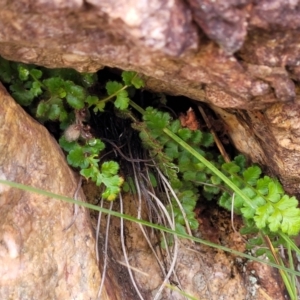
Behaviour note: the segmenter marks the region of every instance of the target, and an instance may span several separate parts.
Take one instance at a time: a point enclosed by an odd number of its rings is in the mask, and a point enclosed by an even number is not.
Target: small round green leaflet
[[[168,135],[180,145],[186,149],[193,155],[201,162],[211,170],[230,187],[232,188],[232,190],[245,200],[249,206],[255,208],[251,201],[248,197],[244,195],[242,191],[239,189],[220,171],[211,163],[202,156],[180,138],[168,129],[164,127],[163,131]]]

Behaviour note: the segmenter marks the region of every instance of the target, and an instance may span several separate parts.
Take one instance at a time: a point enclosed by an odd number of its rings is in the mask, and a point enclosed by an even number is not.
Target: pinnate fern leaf
[[[261,169],[257,166],[252,166],[248,168],[243,172],[243,176],[245,180],[248,184],[252,186],[256,184],[257,181],[260,176],[261,172]]]
[[[232,174],[238,173],[240,171],[240,167],[236,164],[233,162],[228,162],[230,163],[225,163],[222,165],[222,169],[223,169],[229,173]]]

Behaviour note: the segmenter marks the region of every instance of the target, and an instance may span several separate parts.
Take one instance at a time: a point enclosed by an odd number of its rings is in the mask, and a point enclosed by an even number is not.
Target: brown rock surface
[[[271,106],[267,109],[263,111],[224,110],[217,107],[213,107],[214,111],[222,118],[237,149],[242,152],[248,154],[252,161],[258,162],[267,168],[270,175],[279,177],[285,188],[288,193],[293,194],[299,197],[300,170],[299,161],[300,154],[299,109],[299,102],[287,102],[285,103],[278,103]]]
[[[71,222],[73,215],[73,206],[55,199],[48,198],[44,196],[0,185],[0,295],[0,299],[87,299],[96,299],[100,277],[95,257],[95,242],[87,211],[80,209],[75,223],[68,230],[64,230]],[[73,197],[78,184],[78,180],[68,166],[64,156],[56,142],[50,135],[45,128],[35,121],[24,112],[7,93],[1,84],[0,87],[0,179],[14,181],[62,195]],[[80,191],[78,198],[84,200],[84,195]]]
[[[81,1],[75,0],[63,1],[24,1],[0,2],[0,25],[2,29],[0,35],[1,55],[9,59],[39,64],[50,67],[72,67],[82,71],[92,72],[104,66],[135,70],[149,76],[148,85],[156,90],[185,95],[194,99],[209,102],[218,106],[253,109],[266,107],[271,102],[296,100],[296,91],[291,77],[298,78],[298,67],[299,21],[294,12],[298,10],[298,2],[287,4],[283,1],[261,2],[241,0],[221,1],[201,1],[191,0],[186,3],[180,0],[168,1],[149,0],[141,2],[120,0],[116,1]],[[280,16],[281,24],[275,16]],[[205,32],[212,40],[208,41]],[[270,31],[275,26],[276,30]],[[216,45],[215,40],[221,47]]]

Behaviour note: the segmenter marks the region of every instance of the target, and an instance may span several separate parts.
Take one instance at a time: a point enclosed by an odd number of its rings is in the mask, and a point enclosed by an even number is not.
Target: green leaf
[[[132,79],[135,77],[137,73],[133,71],[123,71],[121,77],[122,75],[123,82],[124,80],[125,85],[129,85],[128,86],[132,85]]]
[[[60,122],[60,129],[62,130],[66,130],[73,122],[74,124],[75,116],[74,111],[70,112],[67,113],[66,111],[66,114],[67,118]],[[62,114],[63,113],[64,115],[64,112],[62,112],[66,110],[64,110],[60,113]]]
[[[239,195],[235,195],[234,199],[232,196],[232,198],[234,201],[234,208],[237,209],[241,209],[239,208],[243,207],[244,203],[244,199],[240,196]]]
[[[109,177],[103,176],[102,181],[107,187],[112,188],[120,187],[122,184],[124,180],[123,179],[123,178],[117,175],[112,175],[114,176],[107,176]]]
[[[165,250],[166,249],[170,246],[174,244],[174,240],[173,235],[167,235],[165,239],[161,238],[160,247]]]
[[[75,84],[79,84],[81,85],[83,84],[82,75],[73,69],[62,68],[52,69],[42,68],[43,73],[45,78],[60,78],[64,81],[71,81],[75,83]]]
[[[191,141],[194,144],[198,144],[200,143],[202,139],[202,135],[203,135],[201,131],[200,130],[196,130],[192,132]]]
[[[124,110],[128,108],[129,102],[130,100],[128,96],[128,92],[125,90],[123,90],[117,93],[116,99],[114,103],[115,107],[121,110]]]
[[[40,79],[41,78],[43,74],[41,70],[37,69],[32,69],[28,72],[36,79]]]
[[[178,158],[179,154],[178,147],[178,143],[177,143],[173,141],[170,141],[166,143],[165,148],[165,152],[167,156],[173,159],[176,158]]]
[[[258,195],[255,196],[255,197],[251,199],[253,204],[258,207],[261,206],[265,205],[266,203],[265,199],[262,197]]]
[[[59,117],[59,121],[60,121],[62,125],[62,122],[66,121],[68,118],[68,114],[65,109],[61,109]]]
[[[181,193],[180,198],[181,202],[184,203],[188,203],[193,202],[191,203],[196,204],[197,199],[197,195],[195,195],[194,191],[190,190],[185,190],[185,191]]]
[[[292,197],[287,196],[289,195],[284,195],[274,206],[278,209],[282,211],[284,211],[291,207],[297,207],[298,205],[298,201],[294,196]]]
[[[202,136],[201,145],[205,147],[209,147],[213,145],[214,144],[214,140],[212,134],[208,133],[203,133]]]
[[[96,181],[98,172],[98,170],[96,170],[92,165],[91,167],[83,169],[80,172],[80,174],[87,179],[91,178],[94,181]]]
[[[132,85],[137,89],[139,89],[144,86],[144,81],[138,76],[136,72],[130,71],[123,71],[122,74],[122,78],[125,84],[126,85],[128,86]]]
[[[88,145],[90,149],[90,152],[94,154],[97,154],[105,149],[105,144],[99,139],[93,138],[88,141]]]
[[[183,179],[186,181],[196,181],[196,172],[191,171],[187,171],[183,173]]]
[[[241,155],[236,156],[234,159],[234,161],[236,164],[237,165],[243,170],[244,169],[246,164],[246,160],[245,156],[240,154]]]
[[[68,163],[72,166],[75,167],[79,167],[83,169],[88,167],[89,164],[85,157],[85,154],[82,148],[81,147],[77,147],[77,148],[71,150],[68,155],[67,158]]]
[[[240,210],[244,218],[248,219],[252,219],[254,217],[256,210],[249,206],[245,206],[240,209]]]
[[[285,211],[284,212],[283,218],[281,226],[282,231],[287,234],[291,236],[295,236],[299,234],[300,230],[300,215],[299,210],[300,209],[291,207]]]
[[[186,128],[181,128],[183,129],[179,129],[178,132],[178,136],[184,140],[185,141],[186,141],[191,138],[192,134],[192,131],[190,129]]]
[[[163,133],[157,136],[157,141],[162,145],[164,145],[171,140],[166,134]],[[160,133],[161,131],[159,130],[155,131],[157,130],[153,130],[153,132],[155,132]],[[156,133],[155,134],[156,136]]]
[[[244,186],[244,182],[238,178],[233,176],[230,176],[230,180],[231,180],[233,184],[239,188],[245,187]]]
[[[43,92],[41,88],[41,86],[39,82],[33,82],[30,91],[33,95],[34,97],[38,97],[37,96],[42,94]]]
[[[102,112],[104,111],[105,105],[106,104],[105,101],[99,101],[96,105],[94,109],[93,109],[95,113],[99,111]]]
[[[186,234],[186,231],[185,226],[181,225],[180,223],[176,222],[175,227],[176,232],[183,234]]]
[[[257,166],[252,166],[243,172],[243,176],[245,180],[249,185],[254,186],[256,183],[261,173],[261,169]]]
[[[99,173],[97,176],[96,184],[99,185],[102,183],[106,186],[106,188],[104,192],[102,193],[102,197],[110,201],[115,200],[120,191],[120,186],[121,186],[123,182],[123,178],[122,178],[117,175],[115,175],[111,177],[107,177],[103,174]]]
[[[189,218],[188,221],[189,224],[191,229],[194,230],[198,229],[199,225],[198,219],[197,221],[195,218]]]
[[[265,195],[267,195],[268,191],[268,187],[270,182],[271,184],[272,180],[270,177],[266,176],[264,176],[264,178],[259,179],[257,182],[256,188],[260,194]]]
[[[222,208],[223,207],[228,210],[231,210],[231,202],[232,196],[227,192],[223,192],[220,198],[219,199],[219,204]]]
[[[271,259],[270,260],[272,259],[272,255],[270,251],[271,250],[269,250],[265,248],[259,248],[255,251],[255,255],[258,257],[263,255],[267,257],[267,259]]]
[[[171,118],[169,114],[168,113],[164,113],[156,110],[151,107],[147,107],[147,108],[144,115],[143,114],[143,118],[147,125],[147,127],[153,131],[156,130],[158,130],[159,134],[162,134],[162,129],[163,129],[168,126]]]
[[[183,185],[181,181],[177,178],[178,179],[174,179],[170,182],[172,187],[175,189],[180,190],[182,186]]]
[[[251,248],[253,248],[253,246],[259,246],[263,244],[263,241],[261,237],[255,237],[250,239],[247,241],[248,242],[246,243],[251,245]],[[250,231],[249,233],[251,233]]]
[[[267,221],[268,219],[270,214],[272,214],[274,210],[271,204],[269,203],[268,203],[265,205],[257,208],[256,213],[255,217],[254,215],[254,220],[258,228],[261,229],[265,228],[267,225]]]
[[[106,88],[108,95],[118,94],[117,93],[123,88],[123,85],[122,84],[115,81],[110,81],[106,83]]]
[[[90,108],[92,105],[96,105],[99,101],[99,98],[96,96],[91,96],[90,95],[86,98],[85,102],[89,105]]]
[[[230,163],[225,163],[222,165],[222,169],[223,169],[229,173],[232,174],[238,173],[240,171],[240,167],[233,162],[228,162]]]
[[[283,218],[282,215],[279,210],[277,210],[271,214],[268,219],[269,225],[270,230],[273,232],[278,232],[279,227],[280,229],[281,222]]]
[[[114,175],[118,173],[119,167],[118,163],[113,161],[107,161],[109,162],[104,162],[101,167],[101,170],[103,174],[107,176],[112,175]]]
[[[13,84],[10,85],[10,89],[12,92],[12,96],[20,105],[25,106],[29,106],[33,100],[34,99],[34,95],[31,91],[26,89],[26,88],[21,81],[16,80]]]
[[[247,197],[251,199],[255,197],[256,195],[256,193],[252,188],[246,187],[242,189],[243,194],[247,196]]]
[[[57,104],[51,104],[53,105],[49,105],[49,108],[47,112],[47,115],[50,120],[54,120],[53,121],[58,119],[61,112],[61,106]]]
[[[48,111],[49,109],[49,104],[44,102],[45,101],[42,101],[38,104],[36,114],[37,117],[41,117],[45,115]]]
[[[107,187],[103,193],[102,192],[102,197],[107,200],[110,201],[114,201],[117,197],[120,191],[120,188],[118,187],[108,187],[108,189]]]
[[[169,125],[169,129],[174,133],[177,133],[178,131],[181,127],[180,121],[178,119],[176,120],[171,122],[170,127]]]
[[[241,234],[245,234],[258,233],[259,230],[258,229],[255,224],[254,220],[251,218],[249,219],[244,219],[244,226],[240,231]],[[250,240],[252,239],[248,240],[248,243]]]
[[[24,65],[23,64],[19,64],[18,67],[19,79],[23,81],[24,81],[28,80],[29,72],[28,68]]]
[[[85,161],[87,165],[90,165],[94,167],[97,173],[100,173],[98,166],[99,160],[100,159],[98,159],[96,154],[90,154],[88,157],[87,154],[82,147],[84,153],[85,153],[86,158]]]
[[[206,182],[207,178],[206,174],[204,172],[200,171],[198,171],[197,173],[196,171],[196,176],[195,180],[198,182]]]
[[[89,88],[90,87],[96,83],[98,79],[97,77],[97,73],[81,73],[81,78],[82,76],[81,82],[82,80],[83,85],[85,88]]]
[[[63,150],[67,151],[68,152],[69,152],[74,149],[78,147],[80,147],[77,142],[73,141],[74,142],[70,142],[65,139],[65,136],[62,136],[59,140],[59,144]]]
[[[178,166],[181,172],[187,171],[190,170],[189,165],[190,167],[191,161],[191,156],[188,152],[184,151],[183,151],[179,153],[178,162]]]
[[[67,90],[66,100],[71,107],[77,109],[82,109],[84,106],[84,102],[86,94],[85,90],[83,87],[75,85],[71,85]]]
[[[125,181],[122,187],[123,192],[127,193],[130,192],[130,187],[127,181]]]
[[[137,89],[139,89],[145,86],[145,84],[143,80],[143,78],[142,80],[139,76],[135,76],[132,80],[132,82],[131,80],[133,86]]]
[[[52,97],[56,96],[60,98],[62,98],[66,97],[66,94],[65,85],[70,85],[70,83],[68,84],[66,84],[64,80],[62,78],[58,77],[53,77],[43,80],[43,84],[46,86]]]
[[[204,190],[202,192],[202,198],[203,196],[206,200],[210,201],[214,199],[215,199],[215,195],[211,193],[207,192]]]
[[[273,181],[268,184],[268,188],[269,192],[268,191],[267,199],[272,202],[278,202],[280,200],[281,196],[282,192],[283,194],[283,189],[281,185],[278,181]]]
[[[220,190],[220,188],[218,187],[204,185],[204,189],[203,187],[204,191],[207,191],[205,192],[210,193],[214,195],[215,195],[219,194]]]
[[[218,155],[217,160],[218,164],[221,165],[225,163],[225,162],[224,158],[220,155]]]
[[[203,171],[207,168],[206,167],[203,163],[199,162],[200,163],[196,163],[194,166],[196,171]]]
[[[212,175],[210,179],[212,184],[217,185],[221,184],[222,182],[222,181],[218,176],[214,175]]]

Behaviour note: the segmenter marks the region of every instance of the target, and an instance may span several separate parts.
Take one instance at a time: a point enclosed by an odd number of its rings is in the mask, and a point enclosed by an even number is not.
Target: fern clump
[[[143,122],[136,122],[131,126],[140,131],[140,138],[159,168],[169,179],[170,183],[183,207],[191,228],[197,228],[198,224],[194,216],[194,211],[197,200],[201,195],[210,200],[218,197],[220,205],[228,210],[232,210],[232,201],[234,200],[233,207],[235,212],[242,215],[247,226],[254,227],[258,230],[262,230],[266,233],[276,233],[280,232],[290,235],[297,235],[300,230],[300,209],[297,208],[298,202],[296,198],[286,195],[279,181],[266,176],[262,177],[260,168],[255,165],[246,168],[245,156],[239,155],[231,162],[225,164],[222,158],[212,155],[212,151],[206,151],[214,142],[211,134],[182,127],[179,120],[173,120],[169,114],[150,107],[143,112]],[[210,161],[213,166],[222,171],[240,193],[233,198],[234,190],[223,182],[221,178],[208,166],[198,159],[197,154],[205,159]],[[173,200],[172,205],[178,229],[184,230],[184,218],[177,202]],[[165,129],[169,130],[198,153],[194,155],[185,147],[180,144],[165,133]]]
[[[298,206],[297,198],[286,195],[280,182],[276,179],[261,175],[261,169],[257,166],[251,166],[245,169],[245,161],[240,155],[233,162],[222,164],[222,170],[231,180],[251,201],[251,203],[246,202],[241,196],[237,195],[234,198],[234,209],[236,213],[241,214],[248,221],[253,220],[257,228],[265,231],[266,233],[271,232],[281,232],[291,236],[299,234],[300,228],[300,210]],[[230,193],[224,192],[220,198],[219,204],[227,209],[231,209],[233,198]]]
[[[99,157],[100,153],[104,150],[105,146],[102,141],[93,137],[86,122],[89,107],[93,107],[95,111],[103,109],[108,97],[101,99],[94,95],[90,94],[89,88],[97,82],[97,75],[86,73],[82,74],[70,69],[58,69],[52,70],[32,65],[27,65],[20,63],[9,62],[0,57],[0,78],[8,87],[16,101],[23,106],[28,107],[31,113],[41,122],[51,121],[60,122],[60,128],[66,131],[59,140],[60,145],[67,153],[67,160],[70,165],[80,169],[80,174],[87,179],[91,179],[98,185],[103,185],[104,189],[102,196],[106,200],[114,200],[118,195],[124,179],[118,175],[119,171],[119,164],[113,161],[108,161],[100,164]],[[106,86],[108,94],[115,94],[117,98],[115,106],[127,107],[129,99],[120,91],[114,91],[115,85],[111,83]],[[132,72],[123,76],[128,81],[133,80],[136,85],[140,84]]]
[[[210,154],[205,150],[214,143],[212,135],[208,133],[204,133],[199,130],[191,130],[187,128],[183,128],[179,120],[173,120],[169,113],[160,111],[152,107],[148,107],[143,114],[143,122],[136,122],[131,126],[140,131],[140,137],[145,148],[147,148],[156,165],[164,174],[169,180],[171,187],[175,192],[184,210],[187,219],[191,228],[196,229],[199,225],[194,212],[196,204],[200,196],[199,188],[203,187],[203,183],[211,184],[213,182],[220,183],[216,177],[200,162],[191,153],[181,146],[166,134],[163,132],[166,127],[191,146],[200,154],[206,156]],[[174,198],[171,205],[168,209],[173,211],[175,218],[177,230],[184,231],[185,219],[180,208]],[[210,200],[221,191],[217,185],[213,186],[205,185],[203,191]]]

